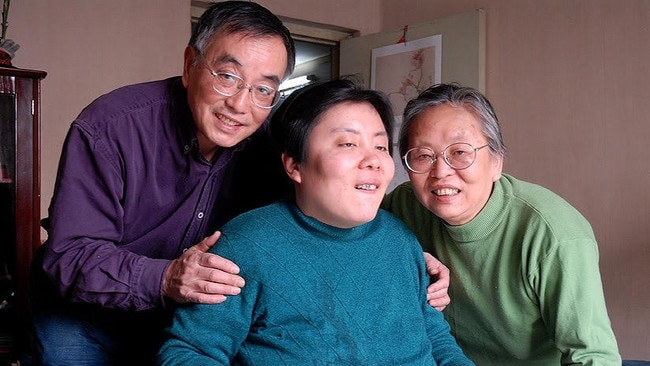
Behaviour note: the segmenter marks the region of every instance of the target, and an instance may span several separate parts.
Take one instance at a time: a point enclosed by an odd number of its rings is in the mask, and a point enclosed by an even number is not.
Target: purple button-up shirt
[[[163,275],[171,259],[178,257],[183,250],[197,243],[239,212],[274,200],[284,191],[273,185],[264,189],[252,173],[260,172],[277,178],[279,159],[275,160],[276,155],[249,149],[255,136],[262,136],[259,141],[269,140],[260,133],[232,148],[224,148],[213,163],[202,158],[198,150],[192,116],[187,103],[186,91],[179,77],[124,87],[100,97],[82,111],[69,130],[62,153],[53,197],[44,226],[48,232],[48,238],[42,249],[42,267],[55,285],[60,295],[72,302],[93,303],[112,308],[142,310],[161,306],[164,302],[161,289]],[[262,177],[266,183],[271,177]]]

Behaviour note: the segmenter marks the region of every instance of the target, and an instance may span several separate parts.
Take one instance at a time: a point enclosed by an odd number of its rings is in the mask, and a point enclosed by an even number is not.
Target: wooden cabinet
[[[46,76],[46,72],[42,71],[19,69],[11,67],[0,67],[0,363],[28,352],[28,322],[27,293],[29,268],[34,251],[40,244],[40,110],[41,80]]]

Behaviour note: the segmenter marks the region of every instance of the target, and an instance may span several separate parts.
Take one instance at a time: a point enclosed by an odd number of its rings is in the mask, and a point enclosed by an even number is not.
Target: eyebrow
[[[220,57],[215,60],[213,66],[216,66],[226,64],[232,64],[238,67],[242,67],[243,65],[238,59],[231,55],[226,53]],[[265,79],[278,85],[280,84],[280,78],[275,75],[262,75]]]
[[[340,128],[334,128],[330,131],[333,132],[344,132],[351,133],[359,135],[361,134],[360,131],[354,128],[346,127],[342,127]],[[373,135],[375,136],[386,136],[389,134],[384,130],[377,132]]]

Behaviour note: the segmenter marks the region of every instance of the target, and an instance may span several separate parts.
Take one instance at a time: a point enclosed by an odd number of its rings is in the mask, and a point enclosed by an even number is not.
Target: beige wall
[[[90,0],[69,0],[61,1],[39,0],[11,1],[7,37],[21,45],[12,62],[15,67],[43,70],[49,73],[42,82],[41,155],[41,215],[45,217],[53,190],[55,175],[63,141],[69,125],[84,107],[98,96],[122,85],[175,75],[182,72],[183,50],[189,38],[190,26],[190,0],[114,0],[110,1]]]
[[[650,2],[643,0],[344,0],[321,1],[259,0],[279,15],[356,29],[365,34],[398,29],[404,25],[418,23],[478,8],[485,8],[487,23],[487,75],[486,92],[494,104],[501,121],[505,139],[510,151],[505,170],[525,179],[542,184],[556,191],[583,212],[593,225],[601,249],[601,268],[610,315],[624,358],[650,359],[650,286],[647,265],[650,261],[650,155],[649,149],[650,81]],[[43,217],[51,196],[60,149],[69,124],[84,106],[98,95],[119,85],[178,74],[182,66],[182,50],[189,36],[190,0],[67,0],[63,3],[44,0],[12,1],[8,36],[21,45],[14,60],[14,66],[45,70],[49,76],[43,81],[42,136],[42,213]]]
[[[324,1],[318,0],[258,0],[256,2],[270,9],[275,13],[286,17],[307,20],[311,22],[326,24],[357,30],[363,35],[373,33],[379,32],[380,30],[382,16],[381,9],[381,0],[328,0]]]

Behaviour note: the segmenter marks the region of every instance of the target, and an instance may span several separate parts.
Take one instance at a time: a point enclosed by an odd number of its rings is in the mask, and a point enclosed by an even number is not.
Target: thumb
[[[196,247],[199,251],[206,252],[216,244],[221,235],[221,231],[215,231],[211,236],[204,238],[201,242],[196,245]]]

